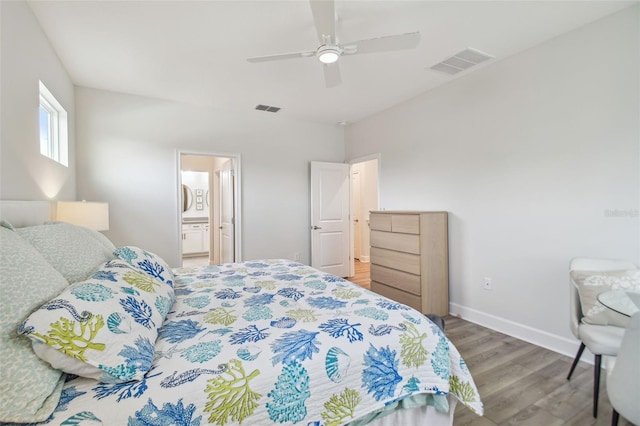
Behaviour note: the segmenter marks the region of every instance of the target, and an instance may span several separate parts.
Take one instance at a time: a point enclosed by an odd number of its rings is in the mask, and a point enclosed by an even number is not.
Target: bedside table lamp
[[[105,231],[109,230],[109,214],[108,203],[102,202],[72,201],[57,201],[56,220],[73,224],[99,231]]]

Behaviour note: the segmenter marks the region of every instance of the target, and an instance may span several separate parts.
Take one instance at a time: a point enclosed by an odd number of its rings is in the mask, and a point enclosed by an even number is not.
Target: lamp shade
[[[99,231],[104,231],[109,230],[109,214],[108,203],[102,202],[72,201],[57,201],[56,220],[69,223]]]

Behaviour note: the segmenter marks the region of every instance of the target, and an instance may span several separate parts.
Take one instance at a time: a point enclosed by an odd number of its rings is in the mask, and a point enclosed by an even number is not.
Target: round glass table
[[[608,308],[626,316],[630,317],[637,312],[640,311],[640,292],[624,290],[611,290],[599,294],[597,298],[600,303]]]

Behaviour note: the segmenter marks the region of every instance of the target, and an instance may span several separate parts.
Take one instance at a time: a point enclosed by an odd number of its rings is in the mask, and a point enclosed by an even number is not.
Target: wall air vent
[[[261,111],[271,112],[275,113],[279,111],[282,108],[278,107],[265,105],[260,104],[255,106],[255,109]]]
[[[493,58],[493,56],[487,54],[472,48],[466,48],[460,52],[430,67],[430,69],[448,74],[453,75],[466,70],[480,63]]]

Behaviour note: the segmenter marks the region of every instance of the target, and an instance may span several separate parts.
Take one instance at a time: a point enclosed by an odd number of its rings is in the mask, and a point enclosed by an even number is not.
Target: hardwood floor
[[[347,278],[348,280],[357,284],[365,288],[370,289],[370,282],[371,284],[370,275],[370,263],[364,263],[357,260],[355,262],[355,276]]]
[[[598,419],[592,418],[593,365],[581,362],[576,369],[570,381],[565,380],[573,359],[568,357],[449,315],[446,319],[446,334],[459,350],[472,373],[485,407],[485,417],[478,417],[460,404],[456,408],[454,425],[542,425],[546,426],[561,425],[610,425],[612,410],[606,394],[606,372],[602,370]],[[631,424],[621,417],[619,426],[626,426]]]
[[[460,403],[456,408],[454,425],[492,426],[501,425],[519,425],[544,426],[567,425],[573,426],[610,425],[612,410],[606,394],[606,372],[602,370],[598,419],[592,418],[593,365],[582,362],[578,365],[570,381],[565,380],[573,359],[453,316],[447,316],[445,333],[462,355],[474,378],[484,404],[485,412],[483,417],[478,417]],[[370,288],[369,264],[356,262],[356,276],[348,279],[364,287]],[[632,424],[621,417],[618,426],[628,426]]]

